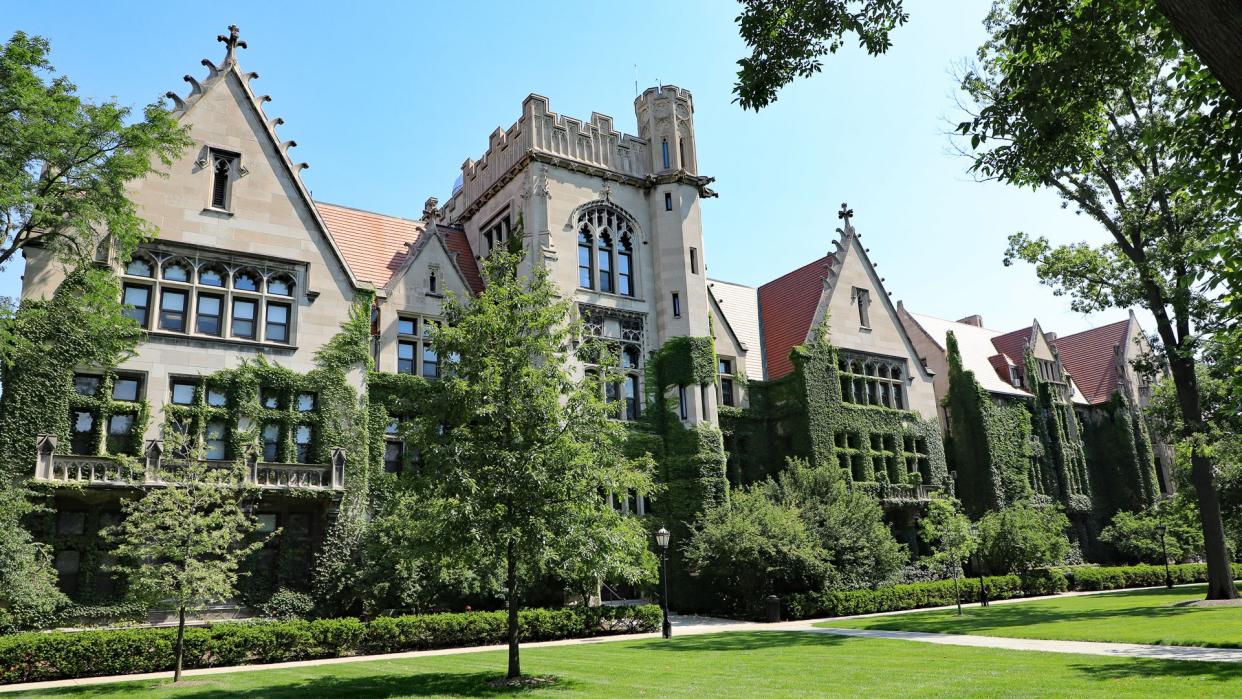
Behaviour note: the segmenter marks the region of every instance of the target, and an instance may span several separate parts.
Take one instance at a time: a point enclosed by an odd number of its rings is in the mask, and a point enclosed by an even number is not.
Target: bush
[[[396,652],[460,646],[496,644],[505,642],[505,612],[471,612],[465,613],[379,618],[367,623],[352,618],[246,623],[227,623],[185,629],[185,668],[195,668],[264,663],[368,653]],[[172,670],[176,628],[146,628],[72,632],[24,633],[0,638],[0,684]],[[539,641],[658,630],[662,611],[653,605],[629,607],[521,611],[520,617],[522,641]]]
[[[843,616],[951,605],[955,603],[954,583],[951,579],[931,582],[902,584],[871,589],[792,595],[783,600],[783,613],[790,619]],[[986,577],[987,594],[990,601],[1022,596],[1022,583],[1017,575]],[[980,601],[979,578],[964,578],[958,581],[963,603]]]
[[[263,616],[280,620],[306,619],[315,607],[315,601],[307,594],[282,588],[274,593],[267,601],[258,606],[258,610]]]
[[[1140,564],[1134,566],[1112,567],[1076,567],[1066,572],[1074,578],[1074,589],[1084,591],[1109,590],[1139,587],[1157,587],[1165,584],[1165,568],[1161,565]],[[1173,584],[1199,583],[1207,581],[1207,565],[1202,563],[1172,565],[1168,568]],[[1234,577],[1238,578],[1242,571],[1242,565],[1234,564]]]

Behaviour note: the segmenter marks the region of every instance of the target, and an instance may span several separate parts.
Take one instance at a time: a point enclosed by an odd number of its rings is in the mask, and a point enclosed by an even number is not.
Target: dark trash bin
[[[779,597],[775,595],[770,595],[765,598],[765,621],[769,623],[776,623],[781,621],[781,601]]]

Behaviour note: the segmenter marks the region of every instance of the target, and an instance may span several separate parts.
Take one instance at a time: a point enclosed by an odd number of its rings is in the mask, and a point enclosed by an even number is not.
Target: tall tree
[[[920,537],[932,547],[933,551],[930,562],[934,566],[949,572],[954,580],[955,594],[959,616],[962,612],[959,580],[963,574],[962,561],[969,558],[975,551],[978,545],[978,536],[972,531],[970,519],[962,513],[960,503],[950,497],[935,497],[929,503],[927,513],[919,523]]]
[[[109,537],[117,543],[113,553],[119,561],[117,568],[126,575],[132,597],[148,603],[172,602],[178,613],[178,628],[175,645],[175,682],[180,680],[183,665],[186,609],[210,601],[225,601],[235,596],[239,565],[242,559],[262,546],[263,540],[253,540],[258,525],[242,506],[247,492],[240,485],[236,470],[208,466],[196,457],[178,464],[166,487],[150,489],[140,498],[126,502],[123,506],[123,521],[109,532]]]
[[[848,35],[854,35],[860,45],[872,55],[884,54],[891,45],[889,33],[909,19],[901,0],[743,0],[743,11],[737,18],[741,37],[752,50],[751,56],[738,61],[741,68],[733,90],[743,108],[758,110],[776,101],[776,91],[798,78],[807,78],[821,71],[823,57],[838,50]],[[1140,0],[1124,3],[1134,12],[1153,14],[1159,9],[1235,102],[1242,105],[1242,19],[1242,4],[1234,0]]]
[[[1220,312],[1208,278],[1214,263],[1210,243],[1238,230],[1237,210],[1193,184],[1208,169],[1207,155],[1181,146],[1198,126],[1190,116],[1201,105],[1195,87],[1182,78],[1199,64],[1170,40],[1167,26],[1157,15],[1134,12],[1133,3],[1090,0],[1025,0],[997,5],[987,22],[992,38],[978,51],[979,66],[963,75],[962,88],[973,103],[972,118],[959,125],[959,132],[970,140],[975,174],[1021,186],[1049,188],[1107,230],[1111,241],[1102,245],[1052,245],[1047,239],[1019,233],[1011,236],[1005,264],[1019,259],[1034,264],[1042,282],[1071,297],[1073,309],[1084,312],[1139,305],[1154,314],[1158,343],[1176,386],[1181,414],[1181,438],[1193,444],[1207,432],[1194,364],[1206,329]],[[1192,456],[1192,480],[1199,500],[1209,572],[1209,599],[1236,598],[1209,452],[1197,447]]]
[[[190,143],[188,132],[157,102],[144,108],[141,120],[132,120],[130,110],[112,101],[95,104],[82,100],[66,76],[53,76],[48,40],[19,31],[0,47],[0,269],[25,246],[44,246],[71,263],[93,260],[104,237],[109,234],[115,254],[126,259],[139,242],[155,234],[154,227],[142,219],[126,194],[126,184],[155,172],[158,165],[168,166]]]
[[[542,265],[523,275],[520,227],[507,250],[495,250],[484,263],[485,291],[475,299],[449,299],[444,306],[445,324],[432,334],[432,345],[446,364],[445,376],[437,383],[439,407],[417,421],[411,442],[420,448],[423,492],[418,509],[405,514],[412,518],[430,518],[440,534],[436,544],[444,550],[459,550],[484,574],[498,564],[502,567],[507,610],[508,678],[520,678],[518,613],[530,584],[539,577],[569,571],[580,580],[583,571],[567,564],[588,540],[606,554],[595,554],[596,574],[637,583],[654,568],[646,531],[638,518],[624,516],[607,505],[602,493],[651,493],[650,459],[629,459],[622,452],[623,431],[615,404],[605,404],[601,382],[612,379],[608,364],[578,380],[572,375],[568,356],[578,338],[579,324],[570,321],[571,301],[561,298]]]

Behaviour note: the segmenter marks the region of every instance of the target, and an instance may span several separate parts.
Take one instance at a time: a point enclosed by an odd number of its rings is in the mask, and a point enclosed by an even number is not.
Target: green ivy
[[[1141,415],[1120,391],[1115,391],[1108,402],[1086,421],[1083,433],[1091,475],[1094,483],[1100,521],[1109,521],[1118,511],[1138,511],[1154,506],[1159,494],[1153,452],[1145,421]]]
[[[945,402],[950,422],[949,448],[957,476],[957,495],[968,514],[977,519],[985,513],[1029,498],[1032,494],[1032,460],[1043,455],[1043,449],[1031,440],[1033,416],[1025,400],[993,400],[991,394],[980,386],[973,372],[964,368],[955,336],[950,332],[946,338],[949,363],[949,389]]]
[[[887,485],[912,483],[945,484],[948,474],[938,424],[913,411],[846,403],[842,399],[837,349],[831,345],[822,326],[811,341],[792,350],[793,373],[771,382],[749,381],[749,409],[721,414],[721,422],[731,443],[730,475],[735,485],[760,481],[779,472],[789,458],[804,458],[813,464],[836,464],[844,481],[880,495],[885,493]]]

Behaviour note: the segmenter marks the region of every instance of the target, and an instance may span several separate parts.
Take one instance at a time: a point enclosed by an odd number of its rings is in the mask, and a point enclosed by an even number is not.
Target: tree
[[[1215,197],[1202,196],[1190,184],[1205,165],[1194,152],[1169,146],[1187,139],[1185,114],[1199,103],[1177,77],[1179,65],[1192,60],[1169,46],[1162,25],[1133,15],[1128,5],[1079,0],[1066,6],[1064,0],[1036,0],[997,7],[989,21],[993,38],[979,50],[979,67],[964,74],[962,88],[974,103],[972,118],[958,127],[971,140],[974,173],[1021,186],[1048,187],[1108,231],[1111,241],[1098,247],[1083,243],[1057,246],[1022,233],[1012,235],[1005,261],[1023,260],[1035,265],[1041,282],[1072,298],[1072,308],[1084,312],[1141,305],[1155,316],[1157,341],[1177,388],[1183,439],[1196,441],[1206,430],[1194,366],[1205,326],[1212,324],[1218,311],[1213,288],[1207,281],[1212,263],[1210,241],[1237,229],[1238,217]],[[1235,598],[1210,455],[1199,448],[1192,455],[1192,481],[1199,499],[1209,572],[1209,598]],[[1081,70],[1083,57],[1100,53],[1101,72]]]
[[[978,546],[977,535],[972,531],[970,519],[961,512],[960,503],[950,497],[938,496],[929,501],[927,513],[919,523],[921,538],[933,548],[930,565],[949,571],[954,581],[959,616],[962,612],[959,583],[959,579],[962,575],[962,561],[969,558]]]
[[[872,588],[890,581],[897,576],[908,559],[908,550],[894,538],[884,519],[883,509],[872,495],[857,489],[849,488],[841,479],[835,464],[812,466],[803,459],[789,459],[785,468],[776,478],[763,486],[775,502],[797,508],[808,528],[817,539],[831,568],[827,587],[834,589]]]
[[[172,480],[164,487],[150,489],[141,497],[123,504],[123,521],[109,532],[109,538],[114,541],[118,567],[127,577],[130,593],[136,599],[151,603],[171,601],[178,611],[178,628],[175,645],[175,681],[180,680],[183,663],[186,608],[213,600],[223,601],[235,596],[240,561],[264,545],[262,540],[252,540],[258,524],[241,506],[248,493],[238,485],[239,477],[233,470],[208,466],[197,458],[178,464]]]
[[[23,490],[15,488],[0,488],[0,634],[45,626],[59,608],[70,601],[57,587],[57,572],[52,564],[52,550],[49,545],[36,542],[21,524],[21,518],[34,510]]]
[[[809,77],[823,70],[821,58],[840,49],[847,34],[856,35],[860,46],[872,55],[884,54],[891,45],[889,33],[909,20],[901,0],[742,0],[743,9],[737,20],[741,37],[751,49],[751,55],[738,61],[740,68],[734,88],[735,100],[745,109],[758,110],[776,101],[778,90],[797,78]]]
[[[439,400],[436,410],[417,419],[411,443],[421,450],[424,494],[418,511],[405,511],[410,518],[428,518],[440,534],[436,544],[444,551],[458,551],[476,570],[485,571],[498,564],[502,567],[508,619],[508,678],[520,678],[518,611],[530,582],[561,567],[588,537],[610,553],[594,560],[605,567],[595,573],[637,583],[655,567],[643,524],[610,508],[602,493],[652,493],[651,459],[630,459],[622,453],[623,426],[615,418],[617,405],[605,405],[601,382],[613,377],[608,367],[577,380],[570,374],[568,354],[578,336],[578,324],[570,322],[571,301],[560,298],[544,267],[535,264],[526,276],[520,273],[522,236],[516,232],[508,249],[494,251],[484,263],[485,291],[473,300],[451,298],[444,304],[445,323],[432,333],[431,343],[446,365],[445,376],[435,385]]]
[[[96,105],[82,100],[66,76],[53,76],[47,39],[18,32],[0,48],[0,269],[21,250],[34,244],[51,250],[73,266],[93,260],[106,235],[116,257],[126,260],[140,242],[154,235],[156,229],[139,216],[126,191],[126,184],[157,172],[158,165],[168,167],[192,143],[187,132],[158,101],[144,108],[141,119],[128,124],[132,112],[112,101]]]
[[[987,514],[978,522],[979,550],[989,568],[995,572],[1003,574],[1016,573],[1025,580],[1034,569],[1061,563],[1069,549],[1069,543],[1065,533],[1069,525],[1068,519],[1059,509],[1049,506],[1035,506],[1025,503],[1018,503]]]
[[[733,91],[744,108],[758,110],[775,101],[777,90],[797,78],[811,77],[822,69],[821,58],[839,49],[848,33],[855,35],[860,45],[872,55],[884,54],[891,45],[889,33],[909,20],[901,0],[744,0],[744,12],[737,18],[741,37],[753,51],[751,57],[737,61],[742,67]],[[1158,8],[1237,104],[1242,104],[1242,43],[1236,39],[1242,35],[1242,5],[1232,0],[1154,0],[1139,0],[1125,4],[1127,11],[1151,15]]]
[[[734,490],[727,502],[702,512],[692,528],[684,553],[688,566],[697,573],[696,583],[705,586],[716,598],[715,602],[721,611],[757,616],[763,608],[764,598],[772,594],[782,595],[818,591],[828,587],[832,568],[820,541],[806,524],[798,507],[775,503],[763,486]]]
[[[1179,494],[1142,513],[1120,512],[1115,515],[1110,524],[1101,531],[1099,539],[1110,545],[1127,561],[1163,565],[1165,549],[1173,562],[1191,562],[1202,557],[1203,540],[1202,531],[1198,524],[1198,515],[1193,501],[1183,497]],[[1163,544],[1157,528],[1161,523],[1167,528]]]

